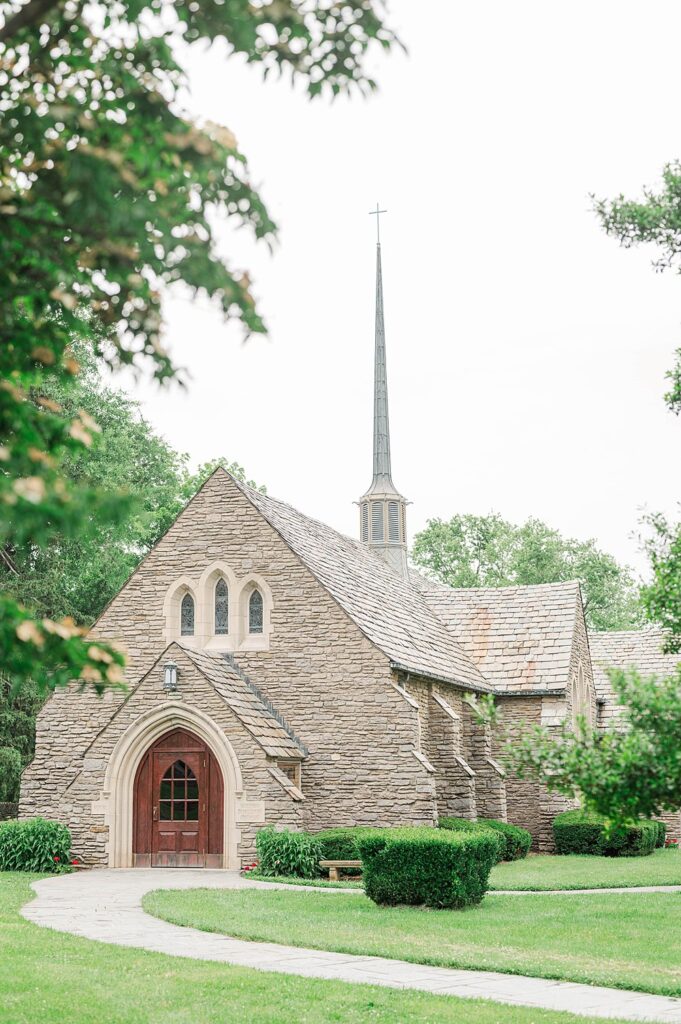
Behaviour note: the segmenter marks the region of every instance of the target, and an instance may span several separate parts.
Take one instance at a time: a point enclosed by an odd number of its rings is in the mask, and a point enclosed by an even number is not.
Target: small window
[[[301,767],[300,762],[294,761],[278,761],[277,766],[299,790],[301,787]]]
[[[388,538],[390,542],[400,542],[399,503],[391,500],[388,504]]]
[[[365,544],[369,539],[369,506],[368,502],[363,502],[361,509],[361,539]]]
[[[199,821],[199,795],[198,782],[192,770],[181,760],[177,760],[164,774],[160,784],[159,817],[160,821]]]
[[[251,594],[249,600],[249,633],[254,634],[262,634],[264,626],[263,598],[259,590],[255,589]]]
[[[226,581],[221,577],[217,583],[215,589],[215,617],[214,626],[216,635],[224,635],[228,633],[229,601],[228,587]]]
[[[186,592],[181,601],[180,617],[181,621],[180,623],[181,627],[180,631],[182,636],[190,636],[194,635],[195,608],[193,596]]]
[[[383,541],[384,537],[383,516],[383,502],[372,502],[371,509],[371,537],[372,541]]]

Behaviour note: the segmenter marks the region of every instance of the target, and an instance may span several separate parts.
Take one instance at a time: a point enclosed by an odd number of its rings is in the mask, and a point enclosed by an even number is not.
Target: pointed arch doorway
[[[135,776],[133,807],[133,864],[140,867],[223,867],[224,805],[224,785],[221,770],[209,746],[188,729],[176,728],[161,736],[147,751],[141,760]]]

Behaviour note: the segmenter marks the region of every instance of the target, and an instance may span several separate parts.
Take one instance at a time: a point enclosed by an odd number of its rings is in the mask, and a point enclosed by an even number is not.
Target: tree
[[[486,516],[457,515],[447,522],[437,519],[429,521],[425,530],[415,536],[412,554],[413,561],[435,578],[453,587],[495,587],[579,580],[582,586],[587,624],[593,629],[626,629],[640,625],[642,610],[631,572],[627,567],[620,566],[612,556],[600,550],[594,540],[579,541],[565,537],[538,519],[531,518],[519,526],[509,523],[494,512]]]
[[[600,733],[592,729],[582,720],[576,734],[569,723],[559,730],[536,727],[514,736],[506,748],[505,763],[521,777],[539,778],[549,788],[571,798],[579,797],[585,808],[602,815],[617,825],[681,809],[681,755],[679,747],[681,732],[681,663],[675,674],[667,678],[644,677],[636,669],[610,670],[609,675],[619,703],[626,708],[627,728]]]
[[[643,201],[628,200],[622,195],[613,200],[594,200],[594,208],[606,233],[618,239],[623,246],[628,248],[643,243],[651,243],[659,247],[660,255],[653,263],[657,270],[674,269],[681,274],[681,161],[675,161],[666,165],[663,171],[661,188],[657,190],[650,188],[643,189]],[[677,415],[681,412],[681,347],[675,351],[676,359],[673,369],[666,374],[671,386],[665,396],[668,407]]]
[[[103,383],[97,362],[83,345],[78,350],[81,373],[65,382],[56,375],[46,375],[42,392],[58,402],[67,415],[75,415],[78,408],[97,415],[100,428],[90,448],[82,447],[63,458],[62,473],[69,482],[97,490],[115,487],[125,492],[129,505],[126,515],[114,521],[94,520],[92,530],[81,530],[77,536],[55,536],[48,547],[29,545],[5,552],[9,557],[0,567],[0,580],[6,595],[36,610],[37,614],[57,621],[68,615],[80,626],[92,623],[211,473],[221,464],[240,481],[247,477],[241,465],[223,458],[201,465],[196,472],[189,471],[187,454],[178,453],[144,421],[139,404],[118,390]],[[18,694],[8,681],[0,679],[0,801],[17,799],[20,774],[34,752],[35,717],[45,699],[33,684],[25,684]]]
[[[367,53],[375,44],[390,49],[396,38],[384,24],[382,0],[345,0],[340,6],[314,0],[284,0],[259,6],[247,1],[174,3],[169,0],[120,0],[116,4],[78,0],[0,1],[0,305],[0,550],[33,551],[81,538],[96,525],[121,523],[129,504],[126,496],[66,477],[64,466],[93,443],[98,421],[89,412],[66,410],[45,392],[47,373],[64,383],[80,371],[70,346],[77,340],[87,342],[114,367],[123,363],[147,366],[161,382],[176,372],[162,345],[162,294],[171,285],[207,295],[226,316],[240,321],[246,333],[265,330],[245,273],[231,268],[216,252],[211,221],[214,213],[250,228],[259,239],[272,239],[275,227],[249,179],[247,165],[230,130],[212,123],[199,124],[182,114],[178,94],[186,82],[177,57],[180,45],[226,39],[230,54],[240,53],[268,73],[276,69],[306,82],[309,95],[375,88],[363,69]],[[101,689],[122,680],[123,654],[111,644],[90,642],[75,621],[37,617],[6,591],[0,595],[0,664],[17,686],[32,679],[43,689],[79,677]]]
[[[576,734],[568,722],[561,730],[534,727],[513,738],[506,751],[506,764],[522,776],[538,779],[548,787],[570,797],[579,797],[586,808],[602,814],[615,825],[681,809],[681,664],[669,678],[643,677],[636,668],[609,671],[611,682],[619,703],[625,707],[625,728],[600,734],[581,720]],[[661,191],[645,190],[643,201],[629,201],[620,195],[615,201],[595,200],[595,210],[606,232],[628,247],[641,243],[656,243],[662,253],[655,263],[658,270],[673,268],[681,272],[681,163],[676,162],[665,167]],[[681,526],[670,525],[664,516],[655,514],[646,519],[653,532],[646,542],[654,579],[641,589],[642,604],[649,618],[659,622],[667,631],[666,650],[671,653],[681,652]],[[676,365],[667,375],[672,385],[664,398],[673,413],[681,413],[681,348],[676,353]]]

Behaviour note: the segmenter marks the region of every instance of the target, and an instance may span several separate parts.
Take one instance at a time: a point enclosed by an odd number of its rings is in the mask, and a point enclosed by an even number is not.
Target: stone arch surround
[[[236,808],[243,791],[243,783],[238,760],[232,746],[222,730],[203,712],[180,701],[172,701],[139,717],[118,740],[109,761],[100,798],[93,806],[93,811],[104,814],[105,823],[109,825],[108,859],[109,867],[127,868],[132,866],[134,782],[138,766],[149,747],[171,729],[181,727],[190,730],[210,747],[222,771],[224,786],[224,827],[223,848],[226,868],[238,868],[238,844],[240,836],[236,823]]]

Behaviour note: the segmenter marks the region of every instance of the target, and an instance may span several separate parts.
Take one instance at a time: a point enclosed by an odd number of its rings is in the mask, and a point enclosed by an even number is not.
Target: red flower
[[[53,858],[55,862],[59,862],[60,860],[61,859],[57,856],[56,856]]]

